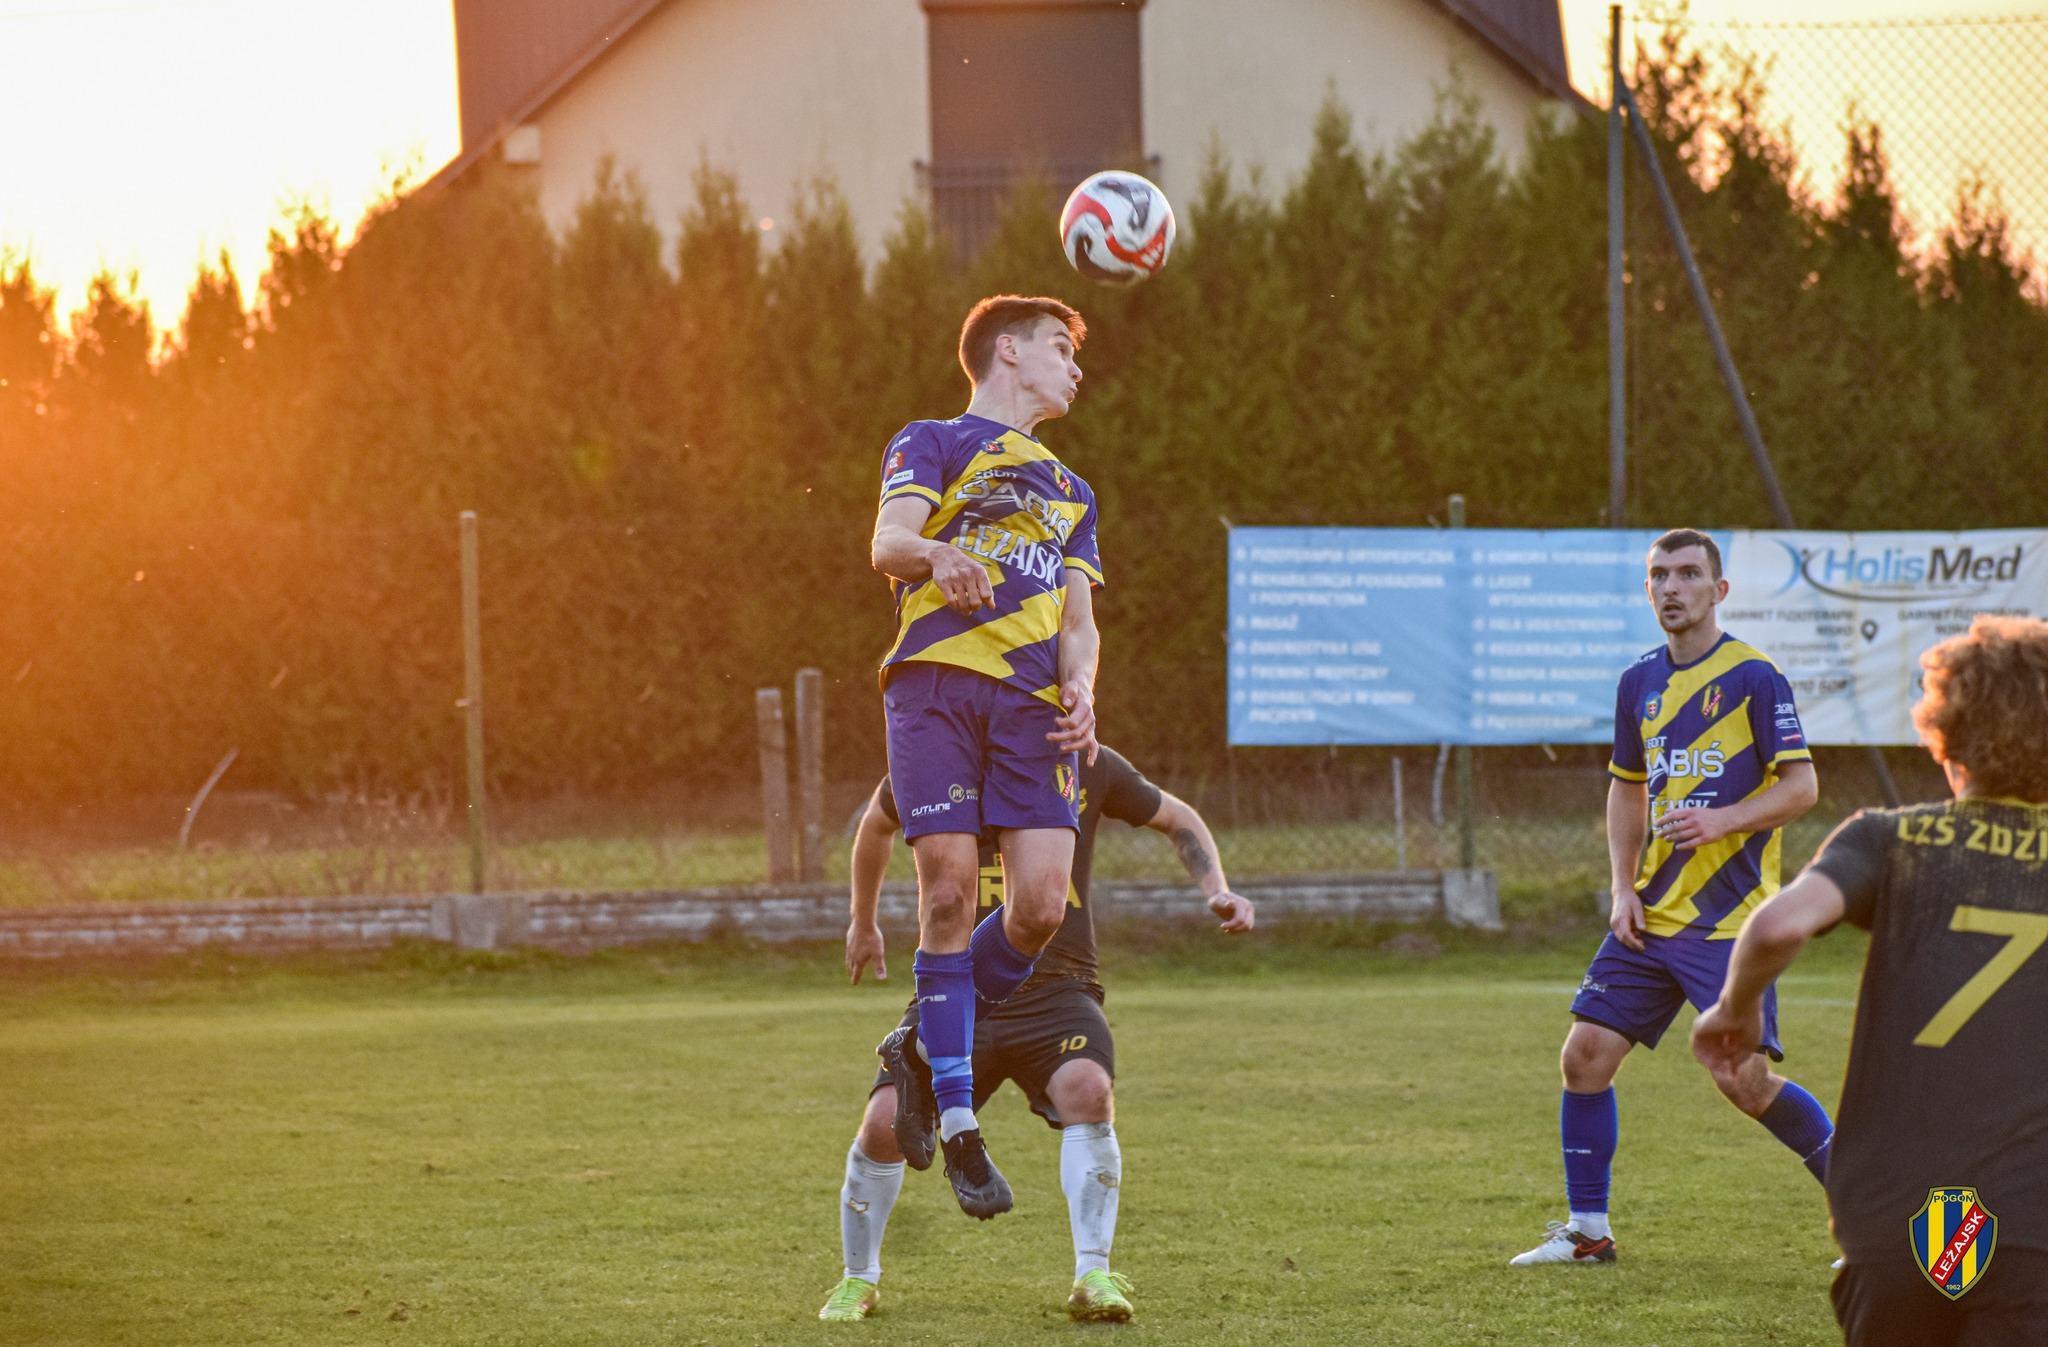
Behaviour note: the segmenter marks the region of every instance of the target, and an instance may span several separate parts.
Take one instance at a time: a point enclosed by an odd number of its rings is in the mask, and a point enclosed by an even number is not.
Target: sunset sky
[[[7,78],[0,81],[0,248],[29,254],[40,277],[60,287],[60,310],[75,308],[96,269],[134,270],[160,325],[174,325],[198,260],[227,247],[247,288],[262,270],[264,236],[285,202],[305,197],[323,205],[348,229],[407,162],[429,173],[459,149],[452,9],[446,0],[355,0],[344,6],[310,0],[0,0],[0,48],[9,54]],[[2044,12],[2043,0],[1693,0],[1696,20],[1796,20]],[[1599,0],[1562,0],[1575,80],[1587,90],[1600,89],[1607,7]],[[2048,127],[2034,127],[2032,145],[2048,145]],[[1928,82],[1955,79],[1955,72],[1927,71]],[[1945,199],[1952,182],[1927,188]]]

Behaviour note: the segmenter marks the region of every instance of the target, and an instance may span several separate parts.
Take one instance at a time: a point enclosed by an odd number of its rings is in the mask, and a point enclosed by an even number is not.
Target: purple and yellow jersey
[[[1609,772],[1622,780],[1647,783],[1651,831],[1636,886],[1644,907],[1646,932],[1660,936],[1729,940],[1735,938],[1746,915],[1780,887],[1781,839],[1777,830],[1733,834],[1698,849],[1675,847],[1654,833],[1656,822],[1675,810],[1729,805],[1762,792],[1777,781],[1781,763],[1811,760],[1789,683],[1771,660],[1753,647],[1724,634],[1706,656],[1685,666],[1675,665],[1665,647],[1648,653],[1623,673],[1618,690],[1614,749]]]
[[[934,582],[894,583],[899,635],[881,663],[885,686],[891,667],[916,660],[951,664],[990,676],[1059,706],[1057,649],[1069,567],[1079,571],[1097,586],[1103,583],[1096,538],[1096,506],[1092,490],[1037,440],[1005,425],[969,414],[946,422],[912,422],[891,441],[883,460],[881,502],[907,496],[929,501],[934,510],[921,531],[923,537],[950,543],[980,560],[990,579],[995,606],[964,616],[948,606]]]

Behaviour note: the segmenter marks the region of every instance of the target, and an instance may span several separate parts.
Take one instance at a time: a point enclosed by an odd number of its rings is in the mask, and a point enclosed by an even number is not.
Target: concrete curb
[[[771,942],[840,938],[847,927],[847,893],[840,883],[640,891],[547,891],[505,894],[250,899],[184,903],[84,905],[0,912],[0,960],[180,953],[212,946],[257,953],[374,949],[410,939],[481,949],[533,946],[569,952],[653,942],[740,938]],[[1451,870],[1298,876],[1241,882],[1236,890],[1257,904],[1261,926],[1337,920],[1444,923],[1476,929],[1501,930],[1497,888],[1490,870]],[[1104,882],[1096,886],[1098,918],[1107,923],[1174,924],[1212,921],[1198,890],[1186,885]],[[909,885],[888,885],[879,908],[885,927],[912,930],[916,919],[915,891]]]

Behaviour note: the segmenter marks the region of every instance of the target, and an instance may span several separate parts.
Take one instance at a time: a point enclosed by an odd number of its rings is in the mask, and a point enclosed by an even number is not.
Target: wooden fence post
[[[467,811],[471,893],[485,892],[487,832],[484,758],[480,618],[480,583],[478,553],[478,521],[476,512],[465,510],[459,515],[464,668],[464,695],[460,704],[465,712]]]
[[[795,685],[795,711],[798,771],[798,875],[804,882],[819,882],[825,879],[825,857],[823,737],[824,733],[823,674],[816,668],[798,670]]]
[[[757,690],[756,705],[762,785],[763,822],[768,856],[768,879],[771,884],[792,883],[796,875],[791,822],[787,751],[782,692],[778,687]]]

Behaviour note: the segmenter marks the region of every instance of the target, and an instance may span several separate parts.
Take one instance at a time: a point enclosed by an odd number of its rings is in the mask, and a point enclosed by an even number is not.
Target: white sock
[[[939,1129],[942,1141],[950,1140],[961,1132],[978,1129],[978,1122],[975,1115],[971,1109],[957,1106],[945,1109],[941,1112]]]
[[[1574,1211],[1569,1213],[1568,1227],[1592,1239],[1598,1239],[1610,1237],[1608,1214],[1604,1212],[1580,1212]]]
[[[904,1182],[904,1161],[887,1164],[872,1160],[862,1151],[857,1138],[849,1148],[840,1212],[845,1274],[878,1284],[881,1273],[879,1257],[886,1225]]]
[[[1091,1270],[1107,1270],[1116,1224],[1121,1177],[1121,1153],[1112,1124],[1069,1124],[1061,1130],[1061,1185],[1067,1199],[1076,1260],[1076,1278]]]

